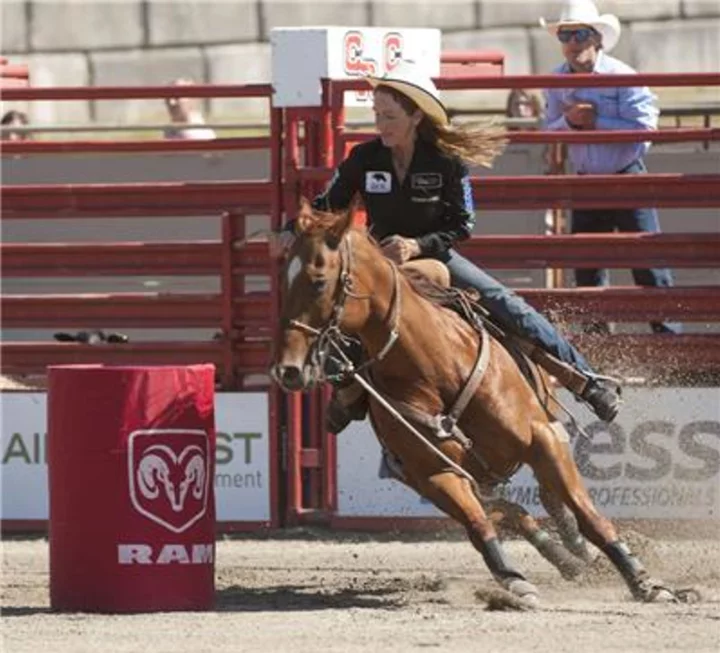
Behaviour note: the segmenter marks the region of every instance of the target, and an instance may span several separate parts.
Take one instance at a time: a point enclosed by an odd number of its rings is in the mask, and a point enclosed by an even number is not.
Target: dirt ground
[[[505,651],[600,652],[719,651],[720,647],[720,548],[716,539],[649,539],[632,532],[635,546],[655,574],[678,586],[693,586],[702,593],[702,601],[693,605],[650,605],[633,603],[620,579],[599,563],[582,582],[566,582],[525,542],[508,542],[508,551],[540,588],[543,605],[534,612],[497,611],[475,595],[495,587],[480,557],[462,537],[451,535],[386,537],[301,531],[272,537],[246,536],[218,541],[216,573],[217,605],[213,612],[112,615],[49,612],[48,545],[45,539],[10,539],[3,542],[2,615],[3,652],[12,653],[89,653],[108,652],[201,653],[205,651],[322,652],[398,652],[436,650],[456,653]]]

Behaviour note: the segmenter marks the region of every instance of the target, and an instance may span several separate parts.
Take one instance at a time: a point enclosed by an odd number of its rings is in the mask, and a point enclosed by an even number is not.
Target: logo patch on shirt
[[[442,173],[415,173],[411,175],[411,187],[414,189],[440,189],[442,186]]]
[[[390,193],[392,188],[392,177],[390,172],[382,171],[366,171],[366,183],[365,190],[369,193]]]

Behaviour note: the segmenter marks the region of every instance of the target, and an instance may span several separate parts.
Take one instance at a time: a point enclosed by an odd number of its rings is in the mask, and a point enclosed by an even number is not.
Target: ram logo
[[[128,438],[128,465],[130,498],[135,509],[149,519],[175,533],[180,533],[188,529],[204,515],[207,509],[211,468],[209,463],[207,434],[202,430],[159,429],[134,431]]]

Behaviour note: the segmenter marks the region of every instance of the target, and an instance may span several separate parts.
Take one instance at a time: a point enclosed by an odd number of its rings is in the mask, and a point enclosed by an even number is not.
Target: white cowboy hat
[[[590,26],[601,34],[603,50],[610,51],[617,43],[620,37],[621,27],[619,19],[614,14],[606,14],[600,15],[596,5],[590,0],[566,0],[559,21],[550,23],[543,18],[540,19],[540,24],[548,30],[551,34],[556,35],[559,28],[570,27]]]
[[[428,118],[437,123],[444,126],[450,124],[446,109],[440,99],[438,90],[429,76],[424,73],[412,62],[403,60],[391,71],[381,77],[373,76],[365,77],[374,89],[379,85],[387,86],[401,93],[413,101]]]

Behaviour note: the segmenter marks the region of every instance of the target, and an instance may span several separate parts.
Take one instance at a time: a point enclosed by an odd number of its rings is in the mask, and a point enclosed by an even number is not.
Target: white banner
[[[610,425],[599,422],[566,393],[562,393],[562,400],[579,418],[579,423],[590,437],[576,436],[572,443],[575,459],[596,506],[609,518],[720,519],[720,388],[652,388],[625,390],[625,403],[616,421]],[[369,424],[355,422],[338,437],[338,512],[339,516],[368,517],[436,517],[443,513],[398,482],[378,477],[381,453],[380,448]],[[545,515],[538,499],[537,485],[530,469],[524,467],[505,488],[506,496],[536,515]]]
[[[269,521],[271,517],[270,494],[270,465],[268,397],[267,393],[218,393],[215,397],[215,412],[217,437],[215,488],[217,521]]]
[[[217,521],[269,521],[271,517],[270,494],[270,470],[268,398],[266,393],[218,393],[215,400],[215,416],[217,435],[215,488]],[[42,393],[0,393],[2,416],[2,432],[0,442],[2,457],[0,470],[2,493],[2,512],[0,516],[3,520],[44,520],[48,518],[48,488],[46,446],[46,395]]]

